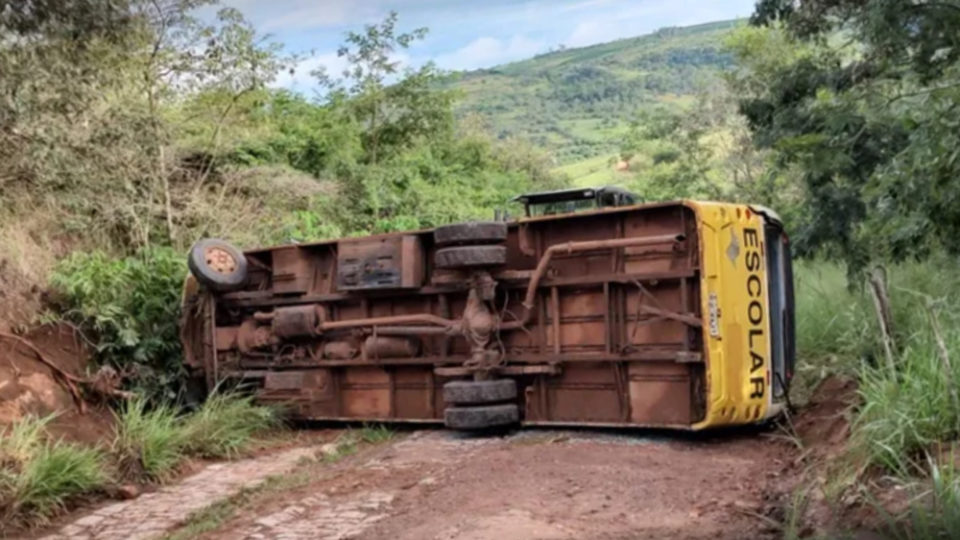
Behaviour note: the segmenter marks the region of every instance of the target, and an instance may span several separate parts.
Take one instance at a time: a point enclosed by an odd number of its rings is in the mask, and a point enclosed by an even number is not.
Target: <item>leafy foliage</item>
[[[742,72],[732,80],[745,97],[740,104],[759,145],[773,149],[781,171],[796,166],[805,189],[803,204],[806,211],[797,238],[802,252],[825,251],[843,258],[854,272],[861,270],[872,257],[902,260],[911,256],[925,256],[938,247],[958,252],[954,197],[960,162],[955,139],[960,113],[956,105],[960,96],[960,72],[957,28],[960,23],[960,4],[955,1],[905,4],[880,0],[864,2],[832,1],[793,2],[769,0],[760,3],[753,22],[770,26],[767,31],[750,31],[734,46]]]
[[[56,267],[50,281],[60,294],[63,305],[63,316],[75,323],[93,338],[99,360],[113,366],[121,373],[133,371],[142,391],[153,398],[171,399],[176,397],[182,367],[178,333],[180,291],[187,272],[183,255],[169,248],[149,248],[126,258],[112,258],[102,252],[75,252]]]

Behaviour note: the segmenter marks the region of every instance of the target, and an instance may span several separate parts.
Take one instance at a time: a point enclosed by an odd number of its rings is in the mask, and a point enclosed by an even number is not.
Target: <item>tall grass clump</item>
[[[187,457],[214,458],[233,458],[243,453],[253,441],[256,434],[280,425],[279,415],[275,409],[254,404],[251,397],[238,394],[217,392],[211,395],[205,403],[193,413],[181,415],[178,409],[166,404],[153,405],[144,398],[133,399],[124,404],[117,414],[117,431],[112,449],[121,466],[121,471],[128,477],[159,481],[167,480]]]
[[[24,521],[43,522],[62,509],[69,498],[101,489],[109,480],[104,453],[98,449],[60,441],[52,441],[47,438],[44,428],[53,416],[42,418],[29,416],[0,432],[0,518],[0,530],[9,525]]]
[[[113,451],[119,461],[122,473],[129,477],[145,477],[151,480],[163,480],[169,477],[186,456],[187,434],[177,410],[170,405],[162,404],[150,407],[147,400],[143,398],[135,398],[124,403],[116,414],[116,436],[113,443]]]
[[[930,330],[911,336],[896,361],[894,372],[885,365],[864,366],[861,373],[860,388],[863,404],[855,424],[855,444],[869,464],[876,465],[903,476],[922,474],[925,468],[922,455],[938,442],[953,440],[960,434],[960,411],[957,407],[956,397],[960,391],[960,333],[952,329],[942,337],[944,349]]]
[[[795,262],[796,324],[798,367],[801,384],[815,382],[830,374],[842,373],[852,376],[863,376],[865,370],[883,362],[884,355],[876,312],[869,290],[865,283],[849,281],[845,269],[839,264],[814,260]],[[937,306],[960,306],[960,273],[952,271],[959,266],[953,258],[938,256],[926,261],[888,266],[887,278],[896,343],[905,352],[913,346],[917,336],[930,331],[926,308],[931,302]],[[944,328],[955,327],[959,321],[956,310],[946,309],[939,312]]]
[[[874,319],[869,301],[862,290],[849,287],[846,272],[843,267],[835,263],[805,260],[795,262],[796,331],[798,355],[805,361],[821,363],[860,357],[869,352],[872,346]]]
[[[186,441],[185,451],[191,455],[210,458],[220,458],[235,457],[247,447],[256,433],[264,431],[279,425],[279,416],[275,409],[254,404],[252,396],[243,396],[235,394],[217,392],[212,394],[202,406],[184,419],[184,427]]]

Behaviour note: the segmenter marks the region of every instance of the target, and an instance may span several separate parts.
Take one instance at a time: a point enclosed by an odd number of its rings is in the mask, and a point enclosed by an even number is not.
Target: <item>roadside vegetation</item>
[[[165,481],[187,458],[240,456],[256,436],[278,424],[276,413],[233,394],[217,394],[191,414],[176,405],[185,389],[176,328],[186,248],[199,237],[216,236],[246,246],[409,229],[490,216],[519,191],[563,187],[571,180],[550,170],[561,162],[570,174],[614,179],[649,200],[694,197],[749,201],[776,208],[786,222],[797,263],[798,403],[826,376],[841,374],[858,380],[860,402],[851,414],[848,485],[840,488],[869,506],[873,480],[892,478],[908,487],[913,503],[905,514],[888,516],[889,534],[897,538],[956,537],[960,481],[952,458],[960,432],[960,240],[960,33],[960,2],[819,1],[761,0],[751,21],[661,31],[651,37],[552,53],[504,67],[451,79],[430,65],[413,68],[395,62],[396,54],[425,36],[426,29],[402,29],[396,13],[346,36],[342,54],[351,68],[343,79],[319,69],[314,75],[322,92],[313,99],[274,87],[277,77],[300,61],[263,36],[236,9],[224,8],[211,21],[193,18],[206,1],[80,0],[69,3],[11,3],[0,9],[0,32],[11,38],[0,52],[0,281],[11,298],[38,298],[37,290],[50,290],[43,319],[69,322],[93,346],[97,363],[112,366],[139,397],[117,407],[117,437],[103,448],[86,448],[44,437],[45,419],[30,418],[5,430],[0,441],[0,511],[5,519],[46,519],[76,496],[128,479]],[[381,428],[367,428],[331,453],[330,461],[392,435]],[[871,276],[883,284],[890,317],[879,316]],[[627,171],[606,178],[598,170],[627,162]],[[794,513],[789,528],[802,529],[802,515]],[[809,489],[796,499],[809,507]]]
[[[797,266],[797,328],[801,370],[800,391],[828,375],[845,374],[858,380],[860,400],[851,414],[851,437],[843,463],[842,486],[832,486],[838,510],[855,500],[887,516],[885,533],[896,538],[956,537],[956,503],[960,482],[954,471],[954,448],[960,434],[958,399],[960,340],[960,284],[955,213],[960,171],[955,125],[960,118],[960,57],[956,29],[960,23],[960,2],[933,3],[840,2],[765,0],[759,2],[749,27],[736,31],[727,41],[738,59],[728,78],[757,150],[766,157],[764,179],[756,192],[760,201],[782,210],[790,225],[794,254],[809,260]],[[880,485],[901,484],[909,504],[903,513],[887,513]]]
[[[28,416],[0,432],[0,514],[4,528],[25,524],[40,524],[65,509],[80,496],[101,493],[121,483],[163,482],[172,479],[186,460],[193,458],[236,458],[254,448],[258,439],[280,425],[278,410],[252,404],[250,397],[226,393],[214,395],[195,411],[185,414],[171,404],[150,404],[143,397],[124,402],[116,412],[115,434],[113,439],[99,448],[52,439],[45,428],[52,418]]]
[[[50,418],[28,417],[0,432],[0,519],[3,524],[11,524],[20,519],[29,519],[36,523],[41,523],[63,509],[71,497],[99,490],[109,481],[111,475],[107,467],[107,456],[103,450],[60,441],[51,441],[45,436],[44,429]]]

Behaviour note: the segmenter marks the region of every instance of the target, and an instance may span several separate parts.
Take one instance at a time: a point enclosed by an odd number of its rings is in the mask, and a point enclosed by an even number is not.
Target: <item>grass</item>
[[[216,458],[235,458],[250,448],[256,434],[277,426],[280,418],[275,410],[254,404],[251,397],[228,393],[213,393],[199,409],[188,415],[182,416],[171,406],[163,404],[150,408],[144,399],[135,399],[125,403],[117,414],[117,435],[112,449],[121,464],[121,469],[127,476],[140,477],[155,481],[167,480],[187,457]]]
[[[960,477],[930,455],[939,455],[938,448],[960,438],[960,409],[957,405],[960,388],[960,294],[960,277],[953,269],[957,267],[955,258],[940,256],[927,261],[889,266],[888,281],[896,347],[892,370],[882,349],[874,305],[865,287],[849,287],[842,267],[820,262],[803,262],[796,265],[799,394],[827,374],[842,373],[859,378],[860,404],[854,415],[850,444],[845,459],[853,471],[848,486],[877,475],[890,476],[911,487],[915,498],[906,513],[888,516],[888,536],[907,539],[960,537]],[[857,489],[864,493],[871,493],[865,484]],[[872,503],[883,513],[879,503]]]
[[[870,501],[872,505],[885,521],[883,532],[886,538],[893,540],[922,540],[944,538],[960,538],[960,478],[953,464],[938,464],[932,460],[928,462],[929,472],[929,480],[924,482],[912,482],[907,487],[912,497],[907,511],[902,515],[889,514],[877,501]]]
[[[370,444],[378,444],[390,441],[395,437],[395,433],[383,424],[376,424],[374,425],[366,425],[360,430],[359,439],[364,442]]]
[[[358,439],[354,433],[348,432],[340,437],[333,443],[321,454],[321,458],[324,463],[334,463],[344,458],[354,454],[359,450]]]
[[[235,457],[245,449],[255,434],[276,427],[279,422],[278,414],[271,408],[254,405],[252,396],[239,396],[223,393],[215,393],[194,413],[185,418],[184,425],[186,442],[185,449],[188,454],[208,458],[228,458]]]
[[[60,441],[51,441],[46,437],[45,426],[53,417],[40,418],[30,416],[0,432],[0,515],[3,519],[0,530],[6,525],[25,522],[40,524],[63,509],[69,498],[101,489],[110,479],[105,455],[101,450]]]
[[[837,264],[818,261],[798,261],[795,265],[797,353],[798,359],[798,380],[795,386],[801,398],[809,392],[809,388],[827,375],[837,373],[862,378],[872,366],[884,361],[875,309],[868,291],[858,283],[850,288],[844,268]],[[930,330],[926,307],[928,301],[941,306],[960,306],[960,276],[951,270],[957,266],[957,260],[943,256],[922,263],[916,262],[892,266],[888,270],[888,282],[896,340],[904,355],[911,354],[910,358],[901,361],[901,365],[909,365]],[[944,329],[956,328],[960,320],[960,309],[942,309],[940,315]]]
[[[120,477],[136,481],[167,481],[187,457],[232,458],[241,455],[254,445],[256,435],[280,425],[275,409],[255,405],[249,397],[219,392],[213,395],[194,414],[182,415],[170,405],[151,405],[142,398],[126,401],[116,413],[116,433],[109,452],[98,448],[49,439],[45,429],[53,417],[27,417],[0,432],[0,533],[8,527],[42,524],[65,507],[71,498],[101,490],[114,481],[114,471],[119,470]],[[364,440],[387,440],[389,432],[381,428],[365,428],[361,435]]]
[[[897,370],[891,373],[885,366],[866,366],[862,369],[860,392],[864,403],[854,426],[856,448],[869,464],[876,465],[904,477],[924,473],[923,453],[942,441],[954,440],[960,433],[960,412],[953,398],[960,376],[960,369],[954,364],[949,367],[945,366],[933,336],[924,333],[910,338],[897,361]],[[960,362],[960,334],[951,331],[945,342],[949,356]]]
[[[862,402],[854,427],[853,449],[863,466],[879,466],[887,471],[906,477],[925,470],[922,451],[934,444],[958,436],[960,414],[951,397],[951,390],[960,378],[960,332],[957,328],[960,312],[954,307],[960,299],[960,281],[951,270],[957,265],[951,260],[934,259],[928,262],[891,266],[888,271],[889,291],[898,353],[894,373],[888,367],[880,344],[877,317],[869,294],[864,288],[850,288],[843,269],[834,264],[804,262],[797,265],[797,330],[800,383],[799,393],[829,373],[841,373],[859,377]],[[954,359],[949,369],[945,366],[939,344],[933,333],[929,315],[936,312],[948,358]]]
[[[165,403],[149,409],[146,399],[136,398],[123,404],[116,416],[116,437],[113,443],[113,453],[117,456],[122,471],[126,476],[137,477],[143,476],[150,480],[162,481],[170,477],[186,456],[187,432],[177,410]]]
[[[808,493],[802,488],[798,488],[791,493],[790,502],[782,526],[782,535],[785,540],[796,540],[804,537],[803,522],[804,514],[807,508],[808,502]]]
[[[115,471],[119,471],[119,477],[135,481],[164,481],[170,479],[187,457],[233,458],[241,455],[257,444],[256,435],[279,426],[279,417],[274,409],[255,405],[249,397],[224,393],[213,394],[195,413],[183,415],[171,405],[150,405],[145,399],[139,398],[125,402],[116,413],[116,432],[109,451],[48,438],[45,428],[53,417],[27,417],[0,432],[0,532],[8,526],[41,524],[61,510],[71,498],[101,490],[114,481]],[[360,433],[363,440],[376,441],[389,439],[389,430],[370,427]]]

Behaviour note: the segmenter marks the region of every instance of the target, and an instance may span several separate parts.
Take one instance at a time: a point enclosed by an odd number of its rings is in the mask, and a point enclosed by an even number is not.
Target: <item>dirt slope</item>
[[[789,461],[789,448],[757,433],[707,438],[588,432],[525,431],[506,437],[471,438],[445,431],[422,431],[369,453],[350,458],[305,487],[286,493],[225,525],[207,538],[395,538],[399,539],[594,538],[662,538],[701,539],[777,537],[764,514],[772,512],[767,499],[771,484]]]
[[[85,414],[81,414],[73,397],[67,389],[55,379],[50,368],[39,362],[32,351],[17,341],[0,338],[0,430],[26,415],[45,416],[52,414],[57,415],[48,426],[48,431],[53,437],[82,442],[97,443],[107,440],[111,432],[111,414],[103,409],[88,403]],[[63,325],[46,325],[34,328],[21,337],[42,352],[43,356],[64,371],[76,375],[84,375],[90,356],[79,337],[70,327]]]

